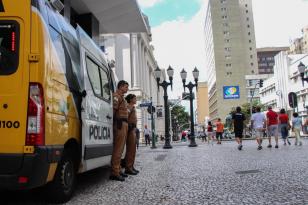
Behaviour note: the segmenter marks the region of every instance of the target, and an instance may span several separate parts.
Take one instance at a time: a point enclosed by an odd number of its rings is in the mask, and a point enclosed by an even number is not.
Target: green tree
[[[189,128],[189,116],[188,112],[185,111],[185,107],[181,105],[175,105],[171,103],[170,104],[169,106],[173,106],[171,112],[171,117],[177,119],[178,123],[178,126],[180,126],[182,130],[185,129]]]

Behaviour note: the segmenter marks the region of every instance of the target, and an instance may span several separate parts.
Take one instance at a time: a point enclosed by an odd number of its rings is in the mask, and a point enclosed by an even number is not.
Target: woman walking
[[[210,142],[211,139],[211,143],[213,146],[214,141],[213,126],[211,122],[212,121],[208,121],[207,131],[208,135],[207,133],[208,137],[208,145]]]
[[[279,121],[279,129],[280,127],[279,131],[280,131],[285,146],[288,143],[290,146],[291,144],[289,140],[289,128],[291,127],[289,122],[289,118],[285,111],[285,109],[281,109],[278,117]]]
[[[302,121],[298,114],[299,113],[293,113],[292,126],[292,131],[296,132],[295,133],[295,137],[296,137],[295,141],[295,145],[298,145],[298,143],[301,147],[302,143],[302,142],[300,138],[300,132],[302,129]]]

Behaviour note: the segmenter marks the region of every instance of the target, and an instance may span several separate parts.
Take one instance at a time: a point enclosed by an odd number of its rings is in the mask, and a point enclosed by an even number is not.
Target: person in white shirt
[[[150,146],[150,131],[147,127],[147,125],[144,125],[144,134],[146,146],[149,144]]]
[[[266,127],[266,117],[264,113],[261,113],[261,109],[258,105],[258,107],[256,107],[256,113],[252,114],[251,120],[251,124],[252,128],[254,131],[256,138],[258,146],[258,150],[261,150],[262,148],[262,143],[263,133]]]

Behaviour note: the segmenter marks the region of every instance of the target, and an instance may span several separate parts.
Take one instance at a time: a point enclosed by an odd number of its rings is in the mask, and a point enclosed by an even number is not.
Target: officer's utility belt
[[[130,131],[134,129],[135,127],[136,129],[136,124],[134,123],[128,123],[128,131]]]
[[[129,121],[125,118],[113,118],[116,120],[114,122],[119,130],[120,128],[121,130],[123,122],[127,122],[126,123]]]

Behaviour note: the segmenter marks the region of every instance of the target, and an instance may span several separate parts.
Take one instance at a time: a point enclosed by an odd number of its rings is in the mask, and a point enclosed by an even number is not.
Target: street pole
[[[168,82],[165,80],[164,79],[162,83],[160,83],[161,71],[158,66],[155,70],[154,73],[157,83],[158,90],[160,86],[163,87],[164,93],[164,100],[165,118],[165,145],[162,147],[165,149],[171,149],[172,147],[170,143],[170,127],[169,114],[169,110],[168,99],[167,90],[168,86],[171,86],[171,91],[172,89],[172,85],[174,70],[173,70],[170,65],[167,70],[167,73],[169,77],[169,82]]]
[[[171,149],[172,147],[170,143],[170,130],[169,112],[168,97],[167,93],[167,89],[168,83],[166,81],[162,81],[164,82],[160,85],[163,87],[164,91],[164,99],[165,115],[165,144],[163,148],[166,149]]]
[[[189,82],[187,85],[186,82],[187,72],[183,69],[180,73],[182,80],[184,91],[185,93],[185,90],[186,86],[189,90],[190,96],[189,95],[190,103],[190,128],[191,132],[190,141],[189,147],[196,147],[197,145],[195,141],[194,124],[194,120],[193,103],[193,93],[192,91],[195,86],[197,90],[198,84],[198,80],[199,72],[197,68],[195,67],[192,73],[193,73],[193,78],[194,76],[195,83]]]
[[[152,96],[151,99],[151,104],[150,102],[151,110],[151,120],[152,136],[152,147],[150,148],[154,149],[157,148],[155,144],[156,143],[155,140],[156,140],[155,135],[155,125],[153,113],[154,113],[153,109],[153,105]]]
[[[193,104],[193,94],[192,89],[194,87],[191,87],[190,89],[189,87],[190,95],[190,119],[191,123],[190,121],[191,131],[191,142],[189,146],[192,147],[196,147],[197,145],[195,141],[195,137],[194,124],[194,119]]]

